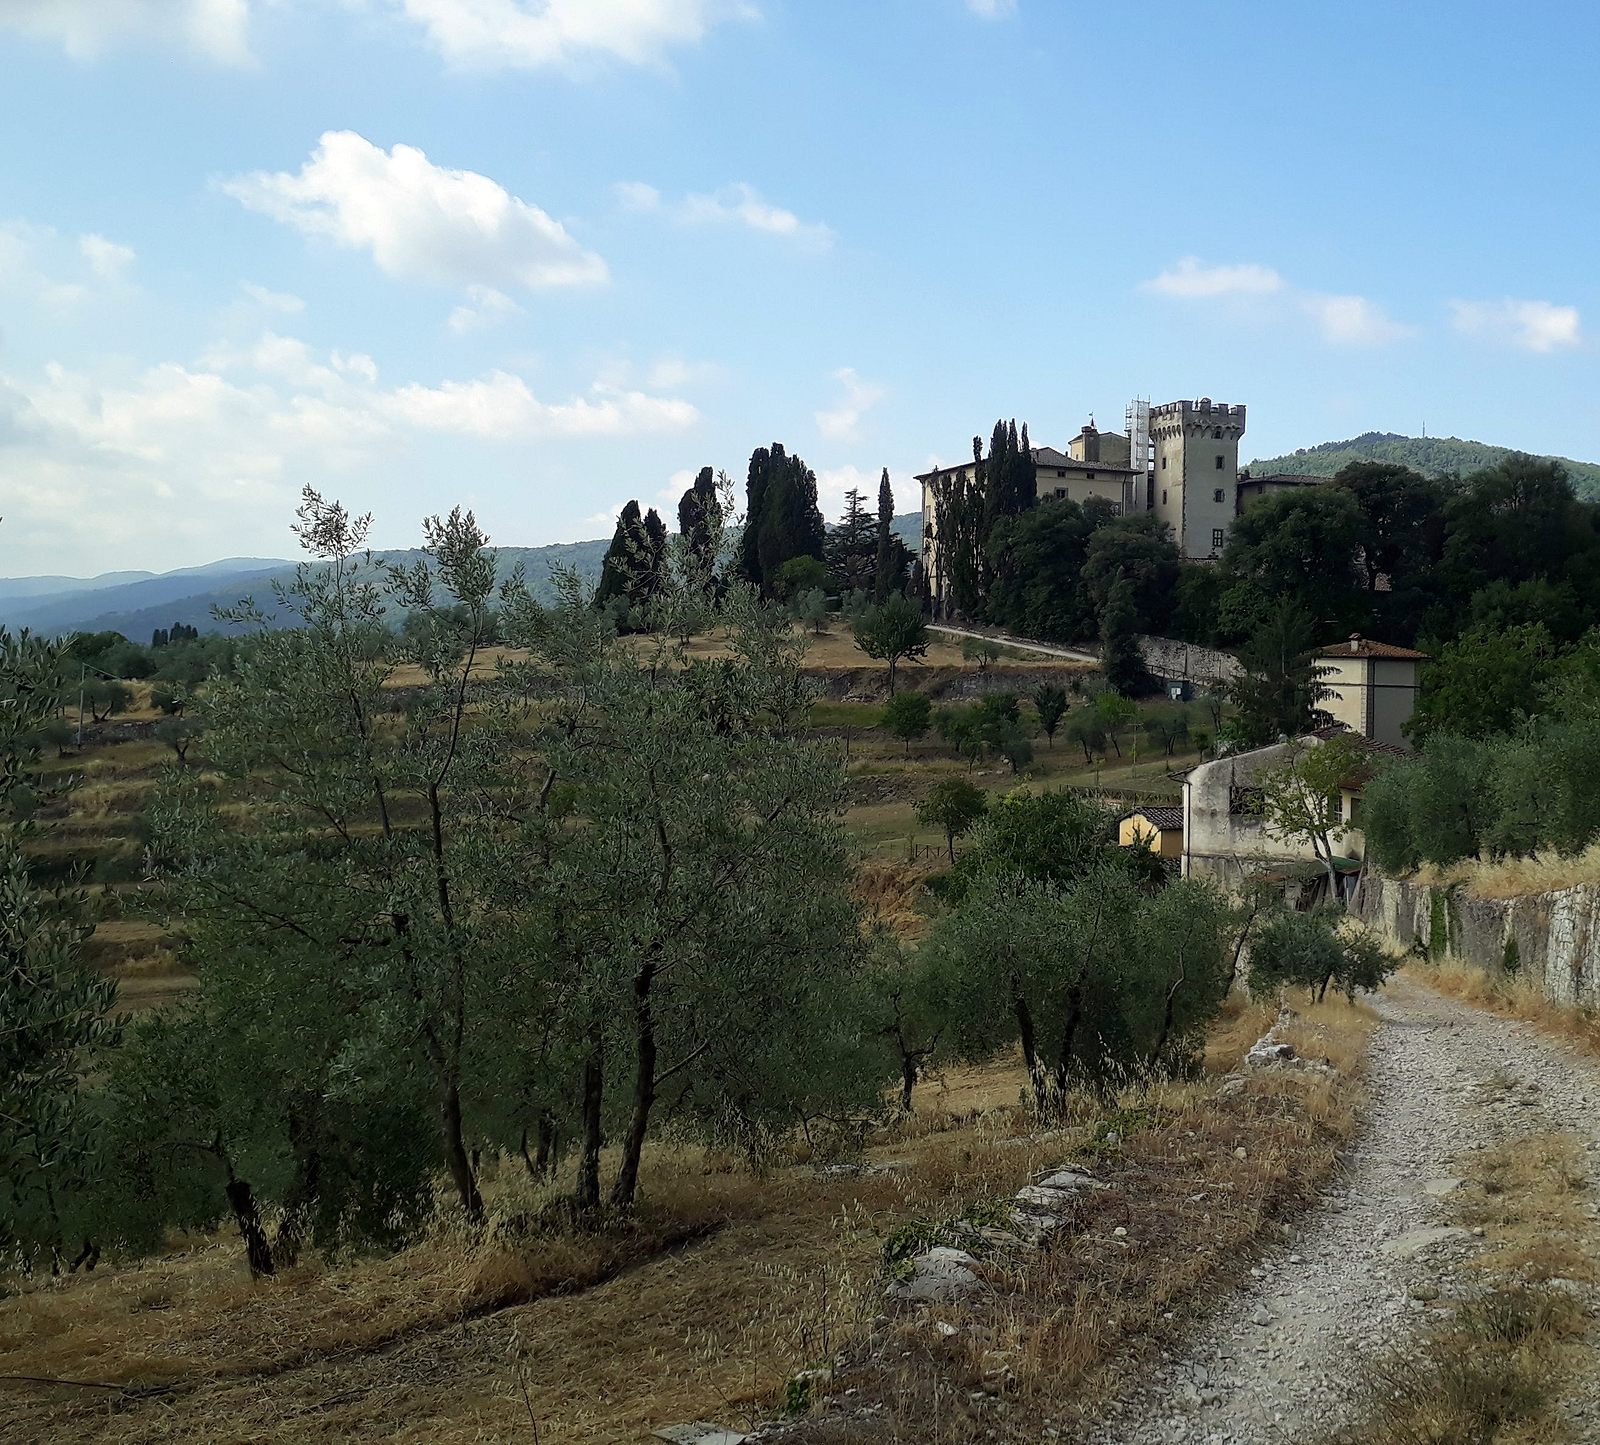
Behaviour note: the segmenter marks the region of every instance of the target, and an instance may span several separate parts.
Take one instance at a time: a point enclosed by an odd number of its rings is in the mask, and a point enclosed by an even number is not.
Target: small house
[[[1163,859],[1181,859],[1183,855],[1183,809],[1177,806],[1146,806],[1126,812],[1118,819],[1118,842],[1123,847],[1145,847]]]

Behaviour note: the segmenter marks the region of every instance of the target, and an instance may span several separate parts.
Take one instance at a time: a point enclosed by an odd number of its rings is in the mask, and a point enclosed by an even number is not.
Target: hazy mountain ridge
[[[25,626],[39,633],[116,630],[135,642],[146,642],[153,631],[179,622],[207,632],[239,630],[214,618],[213,608],[231,606],[248,597],[269,614],[275,611],[273,583],[291,581],[296,570],[293,562],[256,559],[233,559],[161,574],[128,574],[139,580],[101,585],[102,578],[87,579],[74,590],[26,594],[12,590],[20,585],[57,580],[48,578],[0,579],[0,623],[13,629]],[[551,573],[554,568],[573,569],[585,582],[597,582],[609,539],[532,547],[498,546],[499,575],[507,578],[519,563],[535,596],[552,597]],[[894,518],[895,531],[913,551],[919,550],[921,513],[910,513]],[[423,555],[417,548],[373,553],[373,566],[412,564]],[[293,625],[293,616],[284,616],[282,625]]]
[[[1391,433],[1370,432],[1348,440],[1328,442],[1285,455],[1249,462],[1249,469],[1255,474],[1278,472],[1331,476],[1353,461],[1379,461],[1403,464],[1429,476],[1463,475],[1498,464],[1517,449],[1453,437],[1413,437]],[[1553,456],[1546,458],[1560,463],[1570,473],[1576,493],[1585,500],[1600,501],[1600,464]]]

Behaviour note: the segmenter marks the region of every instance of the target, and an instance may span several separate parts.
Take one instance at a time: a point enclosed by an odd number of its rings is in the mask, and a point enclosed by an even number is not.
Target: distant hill
[[[293,579],[294,563],[268,559],[233,559],[163,574],[125,573],[90,579],[50,578],[0,579],[0,622],[13,629],[26,626],[41,634],[114,630],[137,642],[146,642],[153,631],[179,622],[206,632],[231,630],[212,617],[213,607],[234,605],[247,595],[269,612],[273,604],[272,582]],[[498,547],[502,577],[520,563],[535,596],[550,597],[552,568],[572,569],[587,582],[597,582],[609,538],[537,547]],[[895,517],[895,531],[912,551],[920,550],[920,513]],[[374,564],[406,565],[420,558],[416,549],[374,553]],[[56,582],[66,586],[43,590]]]
[[[1497,464],[1516,449],[1452,437],[1410,437],[1399,434],[1372,432],[1344,441],[1328,442],[1287,455],[1249,462],[1252,474],[1278,472],[1331,476],[1353,461],[1381,461],[1403,464],[1428,476],[1464,475]],[[1578,496],[1591,501],[1600,501],[1600,464],[1550,456],[1568,470]]]

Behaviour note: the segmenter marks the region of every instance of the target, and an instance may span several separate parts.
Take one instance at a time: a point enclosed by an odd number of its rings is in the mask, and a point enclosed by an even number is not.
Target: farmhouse
[[[1181,859],[1183,852],[1183,809],[1176,806],[1144,806],[1124,813],[1118,821],[1118,841],[1121,846],[1146,848],[1164,859]]]
[[[1312,844],[1302,838],[1286,838],[1271,830],[1263,815],[1263,777],[1308,746],[1317,746],[1338,734],[1350,736],[1373,765],[1382,757],[1403,755],[1403,748],[1363,736],[1337,723],[1301,737],[1204,763],[1191,770],[1184,782],[1182,814],[1182,869],[1184,876],[1212,876],[1235,882],[1295,865],[1318,864]],[[1360,827],[1360,798],[1373,769],[1369,764],[1341,782],[1339,817],[1345,829],[1338,839],[1343,865],[1341,872],[1356,874],[1365,849]]]

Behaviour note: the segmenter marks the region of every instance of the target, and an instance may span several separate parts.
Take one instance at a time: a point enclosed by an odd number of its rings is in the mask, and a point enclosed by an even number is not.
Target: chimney
[[[1361,647],[1361,638],[1359,632],[1354,632],[1350,635],[1349,642],[1349,649],[1352,654],[1359,654]]]

